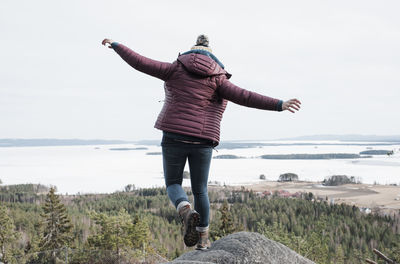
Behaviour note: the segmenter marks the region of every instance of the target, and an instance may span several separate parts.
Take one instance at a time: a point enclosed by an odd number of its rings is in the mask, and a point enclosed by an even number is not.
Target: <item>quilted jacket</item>
[[[177,60],[172,63],[156,61],[145,57],[133,51],[127,47],[119,43],[114,42],[112,45],[113,49],[131,66],[137,70],[160,79],[164,81],[165,99],[164,104],[155,124],[155,128],[165,131],[211,140],[218,146],[220,138],[220,123],[228,100],[237,104],[249,107],[267,110],[282,111],[282,101],[277,99],[266,96],[240,88],[229,81],[231,75],[223,69],[223,65],[210,53],[198,50],[193,50],[178,56]]]

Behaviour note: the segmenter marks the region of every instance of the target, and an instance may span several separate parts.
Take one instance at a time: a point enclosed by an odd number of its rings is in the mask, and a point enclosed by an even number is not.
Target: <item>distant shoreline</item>
[[[334,140],[341,141],[361,141],[366,142],[370,141],[370,142],[374,141],[383,142],[400,142],[400,135],[372,135],[350,134],[336,135],[328,134],[322,134],[318,135],[314,135],[302,136],[285,138],[277,139],[282,141],[289,140],[295,140],[293,141],[300,140],[314,140],[321,141],[325,140],[330,141]]]
[[[363,156],[359,154],[345,153],[330,153],[312,154],[305,153],[301,154],[267,154],[255,157],[250,157],[252,158],[247,157],[239,156],[231,154],[224,154],[213,157],[213,159],[249,159],[254,158],[263,159],[286,160],[320,160],[343,159],[359,159],[372,158],[372,155],[365,155]]]
[[[0,139],[0,147],[24,147],[59,146],[65,146],[88,145],[101,145],[124,144],[129,144],[134,143],[130,141],[116,140],[99,140],[95,139],[91,140],[77,139]]]

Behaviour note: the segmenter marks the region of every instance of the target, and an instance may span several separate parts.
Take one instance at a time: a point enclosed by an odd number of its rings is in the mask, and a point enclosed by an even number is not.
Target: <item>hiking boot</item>
[[[208,238],[208,230],[204,232],[199,232],[199,239],[197,243],[196,250],[206,250],[210,248],[211,244],[209,239]]]
[[[179,214],[181,218],[183,224],[184,232],[184,242],[187,247],[190,247],[195,246],[199,239],[199,234],[196,230],[196,226],[198,225],[200,220],[200,216],[196,211],[191,209],[190,205],[186,205],[179,209]]]

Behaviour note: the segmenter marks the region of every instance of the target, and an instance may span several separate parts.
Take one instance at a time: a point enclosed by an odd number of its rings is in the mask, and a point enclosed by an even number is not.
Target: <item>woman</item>
[[[203,250],[208,248],[210,244],[208,238],[209,216],[209,202],[207,188],[208,177],[213,148],[219,144],[220,122],[228,101],[249,107],[275,111],[287,110],[293,113],[300,108],[300,100],[292,99],[285,102],[242,89],[229,81],[231,74],[224,70],[224,65],[214,56],[210,47],[208,37],[204,35],[200,35],[191,50],[179,55],[174,63],[161,62],[144,57],[121,44],[108,39],[102,41],[103,45],[109,44],[127,63],[137,70],[160,79],[164,81],[165,102],[154,127],[163,131],[162,148],[164,176],[168,195],[180,215],[184,228],[184,244],[190,247],[196,245],[196,249]],[[191,186],[194,197],[194,209],[193,209],[185,192],[182,187],[183,171],[188,159],[191,177]]]

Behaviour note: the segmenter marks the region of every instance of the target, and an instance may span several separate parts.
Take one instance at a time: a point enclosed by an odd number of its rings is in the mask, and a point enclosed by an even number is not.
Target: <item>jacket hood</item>
[[[232,76],[220,66],[217,62],[207,55],[195,53],[184,54],[179,56],[177,60],[182,63],[185,69],[190,72],[197,75],[201,76],[206,77],[225,74],[228,79]]]

